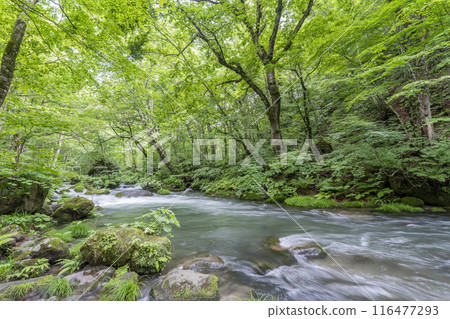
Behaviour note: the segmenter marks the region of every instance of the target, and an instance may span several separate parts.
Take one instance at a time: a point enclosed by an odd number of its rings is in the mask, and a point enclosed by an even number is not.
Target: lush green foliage
[[[152,210],[148,213],[136,218],[138,221],[131,224],[122,224],[121,227],[133,227],[145,230],[146,233],[161,236],[172,236],[172,228],[174,227],[178,228],[180,225],[178,220],[173,212],[167,209],[163,208],[158,208],[160,209]]]
[[[47,288],[46,293],[48,297],[56,296],[57,297],[64,298],[68,297],[73,294],[73,291],[72,284],[64,278],[53,278],[53,280],[49,283]]]
[[[38,229],[44,229],[50,227],[52,224],[52,219],[48,216],[44,214],[39,214],[15,213],[11,215],[0,215],[0,228],[10,225],[18,225],[25,229],[29,229],[30,227]]]

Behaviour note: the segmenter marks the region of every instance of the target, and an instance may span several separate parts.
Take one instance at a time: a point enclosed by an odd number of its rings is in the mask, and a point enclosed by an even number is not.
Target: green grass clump
[[[313,197],[305,196],[295,196],[297,197],[292,197],[285,200],[285,204],[299,207],[318,208],[329,208],[338,207],[339,205],[337,202],[331,199],[318,199]]]
[[[136,301],[141,293],[138,282],[137,284],[133,279],[121,280],[116,278],[112,280],[105,284],[106,292],[102,295],[101,299],[111,301]]]
[[[83,183],[79,183],[74,186],[74,191],[80,193],[82,193],[84,191],[85,187]]]
[[[90,235],[91,230],[89,226],[80,222],[76,222],[74,223],[73,223],[67,227],[66,228],[71,234],[73,238],[85,238]]]
[[[44,290],[50,283],[53,279],[53,276],[47,276],[38,280],[24,283],[10,286],[1,294],[1,300],[21,300],[32,293],[36,292],[39,290]]]
[[[168,190],[166,189],[165,189],[161,189],[157,191],[157,194],[160,195],[168,195],[172,193]]]
[[[54,278],[48,285],[47,287],[46,294],[48,297],[56,296],[57,297],[66,298],[73,294],[72,284],[64,278]]]
[[[445,213],[446,211],[446,209],[441,207],[431,207],[431,212],[436,213]]]
[[[249,293],[249,297],[247,298],[240,298],[241,301],[279,301],[279,297],[275,298],[274,296],[270,295],[265,295],[263,294],[259,295],[250,291]]]
[[[384,204],[382,205],[378,208],[376,210],[381,212],[388,213],[393,213],[397,214],[402,213],[419,213],[424,211],[425,210],[419,207],[415,207],[407,205],[400,203],[391,203],[389,204]]]
[[[61,230],[52,229],[44,234],[45,237],[51,238],[55,237],[60,239],[65,242],[71,242],[75,239],[74,238],[72,234],[71,231],[70,231],[66,229],[59,229]]]

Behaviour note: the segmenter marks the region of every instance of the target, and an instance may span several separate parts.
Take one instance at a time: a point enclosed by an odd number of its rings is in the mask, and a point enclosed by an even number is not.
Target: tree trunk
[[[5,100],[12,82],[14,72],[15,68],[15,64],[26,29],[26,25],[24,21],[18,18],[15,23],[14,29],[4,51],[1,64],[0,73],[0,108],[1,108]]]
[[[55,166],[57,163],[59,156],[59,155],[61,151],[63,139],[63,135],[64,134],[60,133],[58,144],[58,148],[57,148],[53,162],[53,166]]]
[[[421,95],[420,93],[418,100],[419,100],[420,122],[421,120],[422,129],[424,133],[428,138],[431,142],[434,138],[434,127],[432,123],[430,123],[431,117],[432,119],[431,112],[431,106],[429,94],[423,93]]]
[[[275,71],[273,70],[266,73],[267,78],[268,88],[272,103],[267,110],[267,114],[271,129],[271,139],[282,139],[280,124],[281,97],[277,82],[276,83]],[[273,145],[274,151],[278,155],[281,151],[281,145]]]

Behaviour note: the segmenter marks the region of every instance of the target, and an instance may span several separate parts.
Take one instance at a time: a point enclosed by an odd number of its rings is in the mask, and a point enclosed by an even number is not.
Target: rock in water
[[[92,211],[94,207],[94,203],[92,201],[82,197],[76,197],[66,202],[63,206],[58,208],[53,214],[53,217],[61,221],[72,221],[85,218]]]
[[[225,263],[220,257],[212,255],[207,255],[203,256],[196,256],[188,260],[178,267],[180,269],[190,270],[201,269],[215,269],[223,267]]]
[[[39,239],[26,241],[19,246],[14,249],[12,253],[12,258],[19,260],[38,258],[44,258],[48,259],[50,263],[68,256],[69,250],[67,244],[58,238],[37,238]]]
[[[168,300],[188,301],[193,300],[219,300],[218,287],[218,281],[217,276],[198,273],[191,270],[185,270],[175,269],[159,279],[151,290],[151,294],[157,301]]]
[[[84,259],[91,265],[113,265],[119,267],[129,263],[131,270],[140,274],[161,272],[164,268],[165,264],[169,259],[171,244],[170,240],[166,237],[161,237],[145,234],[143,230],[131,228],[117,228],[99,231],[92,236],[81,246],[80,251]]]

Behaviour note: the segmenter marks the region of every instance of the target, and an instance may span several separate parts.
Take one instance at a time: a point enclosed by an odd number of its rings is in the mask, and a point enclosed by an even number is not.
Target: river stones
[[[99,231],[92,236],[81,246],[80,251],[83,259],[91,265],[103,265],[119,267],[124,265],[129,264],[131,270],[141,274],[162,272],[166,263],[169,259],[171,244],[170,240],[166,237],[162,237],[146,234],[140,229],[128,227],[129,228],[117,228]]]
[[[188,260],[178,267],[180,269],[189,270],[210,269],[214,269],[221,268],[224,266],[225,262],[220,257],[213,255],[205,255],[203,256],[196,256]]]
[[[124,193],[128,199],[129,198],[140,197],[151,196],[153,195],[150,191],[146,190],[134,190],[130,191],[124,191]]]
[[[92,211],[94,207],[94,203],[90,200],[82,197],[78,197],[71,199],[65,203],[54,212],[52,216],[60,221],[68,222],[71,221],[82,219],[88,216],[88,214]]]
[[[167,300],[187,301],[194,300],[219,300],[218,287],[218,281],[217,276],[205,274],[195,272],[191,270],[187,270],[175,269],[159,279],[151,290],[151,294],[154,299],[158,301]]]
[[[55,262],[56,260],[64,258],[68,256],[69,250],[68,245],[58,238],[37,238],[39,239],[29,240],[24,242],[19,246],[13,249],[12,254],[12,258],[18,260],[30,259],[37,258],[37,259],[44,258],[48,259],[50,263]]]
[[[303,256],[310,259],[318,258],[322,258],[326,257],[326,253],[321,246],[313,242],[306,242],[308,241],[290,243],[286,245],[281,244],[279,238],[272,236],[267,236],[263,243],[264,248],[275,252],[279,252],[283,253],[288,252],[296,259],[300,256]]]

